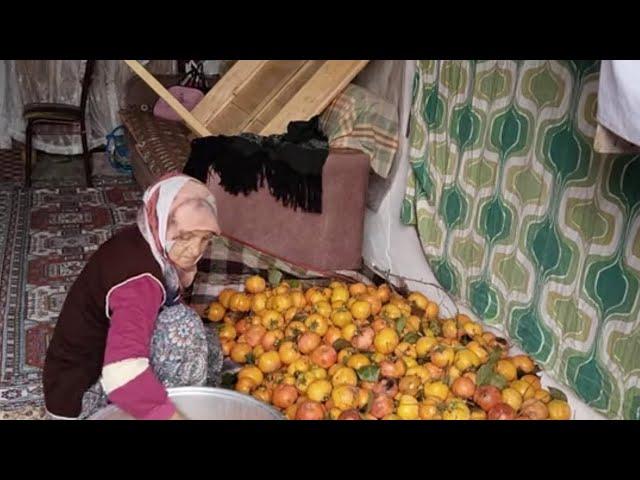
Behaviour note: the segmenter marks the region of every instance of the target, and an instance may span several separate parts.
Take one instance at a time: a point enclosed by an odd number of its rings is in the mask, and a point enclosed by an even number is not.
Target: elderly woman
[[[194,282],[197,264],[214,235],[219,233],[215,201],[204,184],[188,176],[173,174],[162,179],[145,192],[136,226],[125,228],[101,246],[91,258],[71,288],[59,317],[46,357],[43,376],[46,409],[51,418],[86,418],[110,402],[137,419],[184,419],[167,395],[166,387],[194,385],[215,385],[221,369],[222,359],[217,336],[213,329],[206,328],[199,316],[182,302],[181,293]]]

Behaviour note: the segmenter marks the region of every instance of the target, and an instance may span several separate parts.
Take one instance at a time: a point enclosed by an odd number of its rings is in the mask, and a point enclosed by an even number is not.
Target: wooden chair
[[[27,125],[26,129],[25,182],[27,187],[31,187],[31,176],[33,152],[32,142],[35,129],[41,125],[51,125],[80,126],[86,182],[88,187],[92,187],[91,174],[91,165],[90,160],[91,154],[89,149],[86,128],[86,121],[85,117],[89,91],[95,66],[95,60],[87,60],[84,74],[82,80],[80,106],[58,103],[34,103],[26,104],[23,111],[23,115]]]

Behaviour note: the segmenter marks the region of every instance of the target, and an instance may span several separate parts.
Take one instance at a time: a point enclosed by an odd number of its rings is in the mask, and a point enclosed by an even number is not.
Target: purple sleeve
[[[104,366],[130,359],[149,359],[151,338],[159,310],[164,300],[164,290],[159,281],[149,274],[130,279],[110,290],[106,300],[111,321],[107,339],[104,360]],[[143,372],[127,381],[126,375],[123,379],[124,383],[108,393],[109,400],[123,410],[138,419],[167,419],[173,415],[175,408],[167,395],[166,390],[148,366]]]

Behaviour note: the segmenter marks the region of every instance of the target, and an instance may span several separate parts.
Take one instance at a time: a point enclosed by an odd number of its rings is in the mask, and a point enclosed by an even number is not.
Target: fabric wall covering
[[[599,61],[448,61],[418,60],[414,84],[410,134],[410,173],[400,218],[406,224],[415,224],[424,252],[439,282],[486,323],[503,326],[513,340],[536,358],[549,372],[572,389],[593,408],[612,418],[640,419],[640,156],[595,154],[592,147],[595,132],[599,70]]]

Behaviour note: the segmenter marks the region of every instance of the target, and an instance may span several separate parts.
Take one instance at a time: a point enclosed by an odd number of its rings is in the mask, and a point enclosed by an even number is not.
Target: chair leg
[[[85,170],[86,182],[87,187],[92,187],[91,168],[91,154],[89,150],[87,137],[86,132],[86,126],[84,120],[81,123],[81,132],[83,153],[84,165]]]
[[[26,188],[31,188],[31,175],[32,163],[33,149],[32,144],[33,128],[33,124],[28,120],[26,131],[25,140],[25,184]]]

